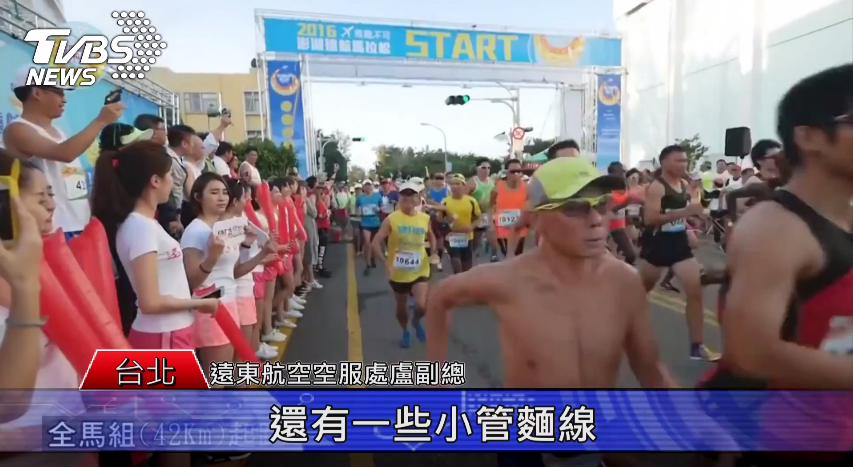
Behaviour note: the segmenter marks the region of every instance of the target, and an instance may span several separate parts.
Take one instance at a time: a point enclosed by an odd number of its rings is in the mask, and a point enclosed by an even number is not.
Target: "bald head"
[[[204,158],[203,141],[199,136],[193,134],[192,139],[192,149],[190,153],[190,158],[195,161],[202,160]]]

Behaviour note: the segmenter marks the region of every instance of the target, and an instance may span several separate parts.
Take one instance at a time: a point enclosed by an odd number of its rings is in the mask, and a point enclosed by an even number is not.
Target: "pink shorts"
[[[194,326],[188,326],[188,327],[174,331],[155,333],[141,332],[131,328],[128,338],[129,343],[136,349],[196,349],[195,341]]]
[[[264,271],[259,273],[253,273],[254,285],[253,293],[256,300],[263,300],[265,297],[265,293],[266,283],[276,279],[277,274],[275,268],[269,267],[265,267]]]
[[[225,345],[229,345],[230,341],[213,317],[207,314],[195,312],[195,338],[197,347],[201,348],[206,347],[213,347]],[[235,323],[241,322],[235,296],[221,302],[227,309]]]
[[[257,323],[257,311],[254,296],[244,296],[240,297],[237,297],[237,306],[240,319],[239,324],[242,326],[249,326]]]

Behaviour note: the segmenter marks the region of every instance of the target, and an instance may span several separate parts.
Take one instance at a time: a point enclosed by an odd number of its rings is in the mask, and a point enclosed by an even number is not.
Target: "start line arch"
[[[321,146],[317,139],[311,108],[311,82],[322,82],[472,86],[493,86],[505,88],[514,98],[514,121],[519,125],[520,113],[517,90],[523,87],[548,87],[559,91],[559,137],[577,139],[585,151],[595,154],[599,168],[621,158],[621,102],[623,74],[620,37],[613,35],[593,34],[575,35],[564,32],[516,30],[499,26],[447,24],[315,14],[300,12],[255,10],[257,57],[262,73],[258,74],[262,118],[265,122],[264,135],[279,144],[288,142],[293,144],[301,175],[305,177],[320,172],[314,156]]]

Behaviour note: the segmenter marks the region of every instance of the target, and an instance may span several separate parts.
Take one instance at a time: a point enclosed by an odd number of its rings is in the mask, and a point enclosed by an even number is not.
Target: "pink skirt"
[[[188,326],[189,327],[173,331],[156,333],[140,332],[132,328],[128,336],[129,343],[136,349],[196,349],[195,341],[194,326]]]
[[[208,314],[196,312],[194,325],[196,345],[198,348],[209,347],[214,347],[226,345],[230,345],[230,341],[216,321],[215,318]],[[221,301],[231,315],[235,323],[240,323],[240,317],[235,297]]]
[[[241,297],[237,297],[237,306],[240,319],[239,324],[242,326],[249,326],[257,323],[257,311],[254,296],[245,296]]]

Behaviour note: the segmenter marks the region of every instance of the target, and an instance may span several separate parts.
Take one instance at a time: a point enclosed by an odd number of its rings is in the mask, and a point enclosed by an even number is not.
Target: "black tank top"
[[[690,198],[687,188],[686,183],[681,182],[681,193],[675,190],[660,176],[655,179],[662,184],[665,190],[664,195],[661,199],[661,214],[686,208],[689,202]],[[686,234],[686,219],[682,218],[660,226],[647,226],[648,233],[655,235],[660,233],[673,234]]]
[[[853,283],[853,233],[847,232],[818,213],[794,194],[785,190],[776,190],[771,200],[780,204],[805,222],[822,249],[826,260],[824,267],[815,276],[797,281],[779,334],[782,339],[802,346],[840,354],[853,354]],[[728,372],[723,362],[706,381],[710,387],[730,389],[743,388],[767,388],[766,382],[737,377]],[[720,319],[725,319],[722,315],[725,308],[724,298],[730,286],[730,278],[727,274],[721,289]]]

